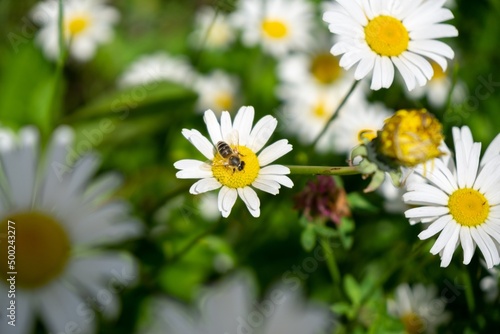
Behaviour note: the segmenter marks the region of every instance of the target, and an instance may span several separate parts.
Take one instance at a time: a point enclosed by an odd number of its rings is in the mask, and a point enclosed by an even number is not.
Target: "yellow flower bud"
[[[424,109],[419,110],[399,110],[391,117],[386,120],[384,125],[378,136],[379,139],[378,152],[386,157],[390,158],[396,164],[407,167],[411,167],[440,156],[444,154],[438,149],[444,138],[442,131],[442,126],[438,120]]]

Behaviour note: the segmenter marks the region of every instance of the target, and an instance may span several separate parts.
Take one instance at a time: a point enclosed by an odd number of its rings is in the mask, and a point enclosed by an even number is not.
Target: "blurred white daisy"
[[[243,273],[238,273],[204,290],[196,300],[196,308],[189,308],[178,303],[164,298],[156,298],[150,305],[150,319],[147,325],[139,332],[147,334],[209,334],[232,333],[276,334],[280,333],[295,334],[315,334],[327,331],[330,326],[331,315],[326,306],[305,301],[301,297],[297,287],[293,290],[284,285],[278,285],[273,288],[263,301],[259,303],[255,298],[255,290],[253,280],[247,275]]]
[[[350,88],[350,84],[347,81],[341,84],[322,87],[315,85],[284,85],[278,88],[278,96],[284,101],[281,112],[281,118],[284,122],[286,131],[297,136],[300,141],[305,144],[311,144],[327,124],[346,95]],[[358,108],[365,96],[358,87],[358,88],[349,98],[341,110],[347,113]],[[329,128],[319,140],[317,144],[316,149],[321,152],[331,151],[335,149],[330,141],[332,134],[332,123]]]
[[[445,70],[447,66],[446,58],[453,59],[454,51],[446,44],[435,39],[446,37],[453,37],[458,35],[456,28],[451,25],[440,23],[454,18],[452,12],[448,9],[442,7],[446,0],[424,1],[408,1],[398,0],[383,2],[376,0],[336,0],[337,4],[334,9],[325,13],[322,19],[328,23],[331,32],[339,35],[339,39],[331,49],[333,55],[342,55],[340,65],[347,70],[358,63],[354,76],[357,81],[372,73],[371,89],[389,88],[394,80],[394,65],[402,75],[408,90],[413,90],[417,85],[422,86],[433,77],[433,70],[427,58],[434,60]]]
[[[154,54],[142,56],[128,67],[118,80],[118,84],[122,87],[131,87],[141,85],[151,84],[161,82],[171,82],[180,84],[185,86],[190,87],[195,79],[195,72],[187,60],[180,56],[172,56],[163,52],[158,52]]]
[[[241,29],[242,33],[242,40],[245,46],[251,47],[260,44],[265,52],[277,57],[281,57],[294,50],[307,50],[313,40],[312,28],[314,20],[314,9],[311,3],[306,0],[240,0],[236,11],[231,15],[231,20],[236,27]]]
[[[64,29],[63,33],[66,44],[69,48],[69,54],[75,59],[79,61],[88,61],[93,57],[99,44],[103,44],[111,40],[114,34],[113,27],[119,20],[119,12],[114,8],[106,5],[104,0],[64,0],[63,7],[64,20],[63,25]],[[59,8],[58,1],[48,0],[39,3],[34,7],[30,14],[33,21],[41,27],[36,37],[36,42],[41,45],[46,56],[50,59],[57,59],[60,51],[59,42],[59,28],[58,24],[59,12]]]
[[[479,283],[479,288],[483,291],[485,300],[490,303],[494,302],[498,298],[499,292],[499,285],[500,271],[498,267],[487,268],[488,275],[482,278]],[[482,265],[486,267],[485,261],[481,261]]]
[[[235,108],[239,101],[239,88],[240,84],[238,79],[236,76],[230,75],[220,70],[216,70],[206,75],[198,77],[194,85],[194,90],[198,93],[197,110],[201,112],[208,109],[212,110],[218,115],[220,115],[222,111],[235,111]]]
[[[432,168],[417,167],[415,171],[425,179],[429,184],[410,183],[407,187],[408,192],[403,195],[404,202],[418,207],[405,211],[405,216],[409,219],[411,224],[421,223],[429,224],[426,230],[419,234],[419,239],[427,239],[439,233],[439,236],[430,251],[434,255],[440,252],[442,268],[448,266],[455,250],[458,245],[462,246],[464,254],[463,264],[468,264],[471,260],[477,245],[484,256],[488,269],[500,263],[500,259],[497,247],[500,243],[500,134],[492,142],[480,161],[481,143],[474,142],[470,129],[465,126],[461,128],[453,128],[453,137],[456,157],[447,164],[440,159],[434,159]]]
[[[32,333],[36,316],[40,317],[48,332],[58,333],[65,332],[70,323],[74,331],[84,333],[95,333],[96,317],[92,308],[100,309],[107,316],[116,316],[119,310],[119,299],[114,285],[119,284],[123,287],[134,282],[138,274],[135,262],[130,258],[111,250],[99,251],[99,247],[127,239],[141,233],[141,224],[129,215],[129,206],[120,200],[111,200],[110,196],[121,183],[116,174],[105,174],[92,183],[91,179],[99,165],[99,160],[92,154],[84,156],[75,165],[68,163],[74,132],[67,127],[60,127],[55,131],[45,159],[39,159],[39,134],[34,128],[23,128],[17,137],[6,131],[0,130],[0,160],[2,168],[0,174],[0,234],[6,235],[15,227],[15,263],[12,267],[5,261],[0,261],[0,311],[2,319],[0,326],[0,333],[12,333],[13,326],[8,325],[5,313],[9,304],[7,278],[11,277],[10,272],[16,272],[16,333]],[[8,243],[2,241],[0,249],[1,259],[7,259]]]
[[[200,47],[210,49],[225,49],[235,40],[236,34],[234,29],[228,20],[227,15],[211,7],[205,6],[198,10],[195,17],[195,27],[193,32],[190,37],[192,44],[196,47]]]
[[[190,194],[198,194],[221,188],[218,197],[218,207],[223,217],[228,217],[238,196],[244,201],[252,216],[256,217],[260,216],[260,201],[253,187],[275,195],[279,193],[281,185],[291,188],[294,183],[285,175],[291,173],[287,167],[280,165],[268,165],[274,161],[292,150],[292,146],[284,138],[263,149],[273,133],[277,125],[277,120],[273,117],[268,115],[259,120],[252,129],[254,114],[254,107],[241,107],[232,122],[229,112],[223,112],[219,123],[213,111],[207,110],[203,116],[210,136],[211,142],[197,130],[183,129],[182,133],[210,162],[206,162],[198,160],[189,159],[177,161],[173,166],[180,170],[175,176],[182,179],[201,179],[190,187]],[[230,161],[229,156],[223,157],[217,147],[222,142],[226,143],[237,160]]]
[[[388,300],[387,305],[389,314],[401,320],[405,327],[406,333],[410,334],[433,333],[436,331],[437,327],[449,321],[450,316],[449,312],[445,312],[445,302],[437,297],[437,291],[435,287],[426,287],[421,284],[417,284],[412,288],[407,284],[401,284],[396,289],[394,299]]]
[[[419,99],[426,96],[429,104],[430,105],[435,108],[440,108],[444,107],[452,88],[452,81],[447,72],[443,71],[441,67],[436,63],[432,61],[431,64],[434,72],[433,76],[425,86],[421,87],[416,87],[414,90],[405,92],[410,99]],[[450,102],[454,104],[458,104],[464,101],[466,97],[466,89],[465,84],[461,81],[457,81],[453,88],[453,92],[451,93]]]
[[[220,213],[218,209],[218,198],[216,194],[212,193],[201,194],[198,204],[198,209],[201,216],[205,219],[209,221],[217,221],[220,217]]]
[[[337,119],[333,120],[330,140],[330,144],[335,152],[342,153],[350,153],[353,148],[361,144],[363,137],[371,139],[377,136],[377,131],[381,129],[384,124],[384,120],[391,116],[393,112],[388,109],[382,104],[379,103],[371,104],[367,102],[363,104],[359,104],[356,108],[342,109]]]

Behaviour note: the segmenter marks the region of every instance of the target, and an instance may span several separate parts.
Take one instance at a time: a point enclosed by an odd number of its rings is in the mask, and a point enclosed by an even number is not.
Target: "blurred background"
[[[121,311],[115,320],[99,317],[97,333],[134,333],[150,320],[149,306],[154,297],[163,296],[187,305],[194,304],[200,289],[243,269],[248,271],[255,281],[258,299],[290,272],[301,281],[306,298],[322,304],[335,314],[335,333],[401,333],[409,330],[404,321],[387,311],[387,302],[400,284],[433,286],[450,317],[438,329],[438,333],[494,333],[500,322],[500,310],[497,296],[498,272],[485,270],[477,253],[468,267],[462,264],[460,250],[448,268],[439,268],[439,258],[428,253],[432,243],[418,240],[419,226],[411,226],[396,203],[401,196],[380,191],[368,194],[361,192],[368,182],[357,176],[334,177],[335,188],[343,189],[331,197],[340,219],[308,218],[301,207],[300,192],[316,177],[293,175],[294,189],[282,188],[278,196],[260,192],[261,216],[256,220],[239,199],[228,219],[221,218],[217,209],[216,192],[197,196],[188,193],[193,181],[176,179],[173,163],[183,158],[203,158],[181,134],[182,128],[195,129],[207,134],[202,114],[205,109],[236,111],[247,104],[255,107],[257,119],[269,113],[278,119],[278,127],[271,141],[286,138],[293,144],[295,150],[279,160],[280,164],[345,166],[348,152],[329,148],[310,150],[310,139],[293,130],[293,105],[307,107],[309,102],[294,100],[288,90],[283,56],[272,54],[259,44],[251,45],[242,38],[242,28],[232,22],[231,14],[237,10],[238,0],[177,1],[137,0],[104,2],[119,13],[119,19],[112,26],[113,35],[98,45],[93,55],[82,61],[70,54],[58,70],[57,59],[48,57],[36,36],[42,25],[34,22],[31,12],[38,2],[5,0],[0,3],[0,23],[3,38],[0,43],[0,126],[17,131],[25,125],[34,125],[40,129],[42,148],[46,146],[54,129],[63,123],[75,129],[76,137],[74,147],[77,157],[93,149],[102,156],[100,174],[114,170],[123,175],[124,184],[115,195],[130,202],[133,213],[146,227],[142,236],[112,247],[133,254],[139,265],[139,276],[136,284],[120,293]],[[360,93],[370,107],[382,104],[386,114],[405,108],[426,108],[442,121],[448,144],[452,126],[468,125],[484,149],[500,130],[500,21],[500,0],[457,1],[448,5],[456,18],[450,21],[459,31],[459,37],[446,40],[456,53],[446,76],[459,93],[448,94],[442,103],[432,103],[429,95],[410,96],[400,77],[391,88],[374,92],[360,86]],[[334,38],[321,18],[327,2],[310,0],[314,15],[310,29],[311,47],[291,53],[309,56],[331,49]],[[322,239],[331,241],[342,281],[332,284],[331,269],[324,260],[314,270],[297,272]],[[210,40],[206,29],[222,18],[227,19]],[[38,320],[34,333],[47,333],[42,321]],[[493,282],[486,288],[485,278],[493,278]]]

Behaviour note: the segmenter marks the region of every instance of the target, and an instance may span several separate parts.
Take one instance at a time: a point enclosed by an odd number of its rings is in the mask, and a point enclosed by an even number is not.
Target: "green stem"
[[[290,168],[290,174],[307,175],[356,175],[362,173],[354,166],[344,166],[340,167],[334,166],[300,166],[290,165],[285,167]]]
[[[469,272],[466,268],[462,270],[462,274],[465,286],[465,294],[468,307],[470,313],[472,314],[475,308],[474,295],[473,287],[472,286]]]
[[[341,281],[341,277],[339,269],[335,259],[334,253],[330,245],[329,238],[325,237],[322,237],[320,243],[322,247],[325,254],[326,259],[328,268],[334,285],[337,286],[339,285]]]
[[[348,99],[355,89],[360,81],[359,80],[355,80],[352,85],[350,89],[342,101],[336,109],[321,131],[316,137],[314,141],[312,142],[311,147],[315,147],[320,138],[323,136],[328,129],[330,125],[333,121],[338,115],[341,108],[344,106]]]

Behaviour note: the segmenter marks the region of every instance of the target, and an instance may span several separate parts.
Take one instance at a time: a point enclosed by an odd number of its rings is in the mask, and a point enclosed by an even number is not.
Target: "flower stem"
[[[290,174],[307,175],[354,175],[361,174],[357,167],[353,166],[340,166],[342,167],[334,166],[297,166],[291,165],[287,166],[290,170]]]
[[[322,130],[316,137],[314,141],[312,142],[311,147],[313,147],[314,148],[319,140],[325,133],[333,121],[338,115],[340,110],[345,104],[357,86],[360,81],[359,80],[355,80],[352,85],[350,89],[342,101],[338,106],[325,125]]]
[[[339,285],[341,281],[341,277],[339,269],[335,259],[334,253],[331,247],[329,240],[330,239],[326,237],[322,237],[320,243],[322,247],[325,254],[327,265],[334,285]]]

